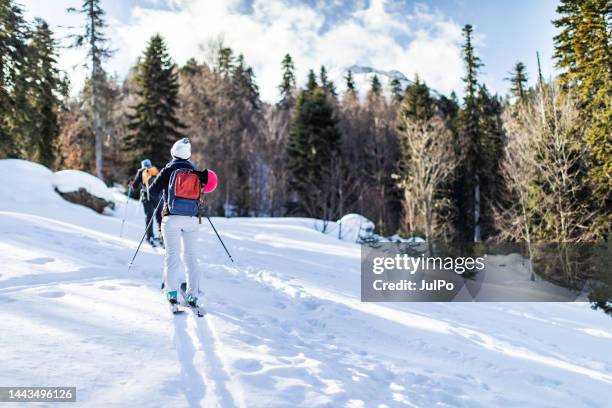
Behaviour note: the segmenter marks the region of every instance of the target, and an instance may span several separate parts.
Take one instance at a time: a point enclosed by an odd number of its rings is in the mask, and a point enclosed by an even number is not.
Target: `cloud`
[[[340,82],[346,68],[354,64],[370,66],[382,70],[399,70],[409,78],[417,74],[432,87],[443,93],[461,89],[462,64],[460,53],[461,30],[455,22],[423,5],[416,5],[412,11],[403,10],[401,4],[383,0],[338,3],[320,2],[309,4],[293,0],[253,0],[249,4],[244,0],[167,0],[163,7],[151,1],[133,7],[125,21],[111,20],[107,32],[117,50],[115,56],[105,65],[109,71],[124,75],[142,53],[149,38],[159,32],[166,40],[170,53],[177,63],[181,64],[191,57],[201,60],[205,58],[203,47],[212,40],[221,37],[226,45],[231,46],[235,52],[244,54],[248,64],[254,68],[262,98],[267,101],[277,101],[277,86],[280,81],[280,62],[288,51],[295,60],[299,85],[304,83],[308,69],[317,69],[324,64],[330,72],[330,76]],[[74,86],[78,87],[82,79],[76,73],[72,74]],[[77,54],[72,54],[70,60],[74,60]]]

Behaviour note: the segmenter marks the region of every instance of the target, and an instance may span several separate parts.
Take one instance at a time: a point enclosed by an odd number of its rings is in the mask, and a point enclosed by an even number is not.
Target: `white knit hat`
[[[174,143],[171,149],[171,154],[173,157],[186,160],[190,158],[191,154],[191,144],[188,138],[183,138]]]

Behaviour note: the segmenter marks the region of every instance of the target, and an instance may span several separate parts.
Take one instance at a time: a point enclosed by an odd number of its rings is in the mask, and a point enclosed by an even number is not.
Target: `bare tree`
[[[342,152],[345,168],[342,190],[343,202],[343,215],[349,212],[356,212],[375,222],[380,234],[387,234],[396,230],[399,216],[398,193],[395,184],[389,175],[395,172],[399,155],[396,129],[397,103],[388,100],[384,95],[371,92],[361,101],[356,93],[349,90],[344,94],[339,106],[340,128],[342,132]]]
[[[404,220],[410,231],[422,231],[426,233],[430,253],[433,253],[433,240],[438,236],[442,223],[447,222],[441,214],[444,203],[440,196],[442,186],[452,175],[457,162],[452,144],[452,135],[439,116],[433,116],[429,121],[422,121],[407,117],[402,118],[400,137],[402,139],[404,166],[407,170],[406,174],[401,176],[400,185],[404,193]]]
[[[179,114],[180,118],[187,126],[187,133],[192,139],[194,146],[193,159],[201,166],[209,166],[217,171],[223,182],[210,198],[215,200],[216,205],[212,207],[213,211],[229,216],[235,213],[242,215],[261,214],[261,196],[265,194],[265,174],[267,167],[262,147],[263,139],[263,113],[256,91],[251,71],[241,56],[234,57],[232,51],[221,43],[215,43],[211,46],[220,48],[211,50],[208,54],[217,58],[211,65],[191,60],[180,69],[180,83],[179,96],[182,101]]]
[[[399,157],[399,149],[396,130],[397,104],[389,102],[384,95],[378,95],[371,92],[367,97],[366,113],[368,121],[368,133],[364,144],[359,147],[364,150],[367,172],[365,176],[369,185],[364,194],[371,209],[371,217],[375,220],[380,232],[384,234],[392,231],[395,223],[391,219],[389,207],[390,197],[395,186],[389,175],[395,171]]]
[[[505,208],[497,210],[497,220],[501,232],[499,238],[527,243],[530,261],[543,254],[536,254],[535,243],[558,243],[559,249],[555,255],[565,275],[570,275],[575,268],[570,260],[569,243],[588,242],[596,238],[589,227],[596,215],[581,198],[585,193],[583,165],[587,153],[585,145],[581,142],[585,129],[573,95],[562,91],[557,82],[539,87],[538,92],[527,101],[516,105],[505,114],[504,119],[508,140],[502,170],[508,190]]]
[[[288,182],[285,168],[287,159],[286,154],[286,147],[291,115],[292,103],[280,104],[271,106],[267,106],[264,115],[264,153],[268,167],[267,170],[267,190],[266,202],[264,207],[271,216],[280,216],[284,215],[284,207],[287,201]]]

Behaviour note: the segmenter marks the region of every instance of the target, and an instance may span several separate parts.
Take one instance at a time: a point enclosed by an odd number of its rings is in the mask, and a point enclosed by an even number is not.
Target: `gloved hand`
[[[201,186],[202,185],[206,185],[208,181],[208,170],[206,169],[201,171],[195,170],[194,172],[199,178]]]

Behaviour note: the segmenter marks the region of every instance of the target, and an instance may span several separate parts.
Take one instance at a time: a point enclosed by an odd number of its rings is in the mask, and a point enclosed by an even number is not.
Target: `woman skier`
[[[161,228],[165,245],[165,249],[163,285],[166,293],[166,297],[176,311],[175,307],[178,303],[177,294],[180,288],[188,307],[198,309],[199,277],[197,255],[198,251],[197,244],[199,225],[200,197],[202,188],[208,182],[208,170],[197,171],[194,165],[188,160],[191,156],[191,144],[188,138],[183,138],[175,143],[171,149],[172,160],[163,168],[149,189],[150,194],[163,195],[162,224]],[[180,287],[180,278],[181,258],[185,264],[185,277],[186,287]]]

